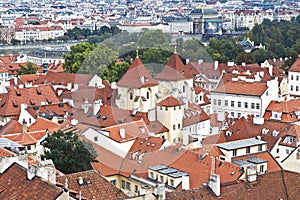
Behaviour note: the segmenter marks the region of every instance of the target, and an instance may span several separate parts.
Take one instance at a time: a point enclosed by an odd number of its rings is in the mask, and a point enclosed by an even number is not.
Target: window
[[[160,110],[162,110],[162,106],[160,106]]]
[[[233,157],[237,156],[237,150],[235,148],[233,151]]]
[[[293,80],[293,75],[291,75],[291,80]]]
[[[149,91],[147,91],[146,97],[148,100],[150,95]]]
[[[293,91],[293,85],[291,85],[290,90]]]
[[[168,107],[165,107],[165,110],[168,111]]]
[[[266,96],[268,96],[268,90],[266,93]]]
[[[241,118],[241,113],[238,113],[237,117],[240,118]]]
[[[276,153],[279,153],[279,148],[277,148]]]
[[[122,180],[122,185],[121,186],[124,190],[125,188],[125,182],[126,181]]]
[[[299,91],[299,86],[296,86],[296,91]]]
[[[225,100],[225,106],[228,106],[228,100]]]
[[[221,106],[221,101],[222,100],[218,99],[218,105]]]
[[[246,153],[249,154],[250,152],[250,147],[247,147],[246,149]]]
[[[261,143],[258,147],[258,151],[262,151],[262,146]]]
[[[110,181],[111,183],[112,184],[116,186],[116,180],[112,180]]]
[[[178,129],[180,129],[180,124],[178,124]]]
[[[153,179],[154,179],[154,173],[152,172],[150,172],[150,178]]]
[[[256,109],[260,109],[260,104],[258,103],[256,103]]]
[[[174,186],[174,180],[170,179],[170,185],[173,186]]]
[[[213,105],[216,105],[216,99],[213,100]]]
[[[126,190],[131,191],[131,186],[130,182],[126,182]]]
[[[299,79],[299,76],[296,76],[296,81],[300,80]]]
[[[240,109],[241,105],[241,102],[239,100],[238,102],[238,106]]]
[[[94,138],[94,141],[98,141],[98,137],[96,135]]]
[[[286,149],[286,154],[289,154],[289,149]]]
[[[183,92],[185,92],[185,86],[183,84]]]
[[[138,193],[139,189],[138,190],[138,185],[135,185],[135,193]]]
[[[164,182],[164,178],[161,174],[160,178],[160,182]]]
[[[264,172],[264,165],[261,165],[259,169],[259,170],[261,173]]]
[[[27,145],[27,150],[29,150],[30,152],[31,148],[31,145],[29,145],[28,147]]]
[[[234,101],[231,101],[231,107],[234,107]]]
[[[244,107],[247,108],[248,108],[248,102],[244,102]]]
[[[131,90],[130,95],[130,100],[133,100],[133,92]]]
[[[233,111],[232,113],[231,111],[231,116],[234,117],[235,116]]]
[[[173,125],[173,130],[176,130],[176,125]]]
[[[254,109],[255,107],[255,103],[251,103],[251,109]]]

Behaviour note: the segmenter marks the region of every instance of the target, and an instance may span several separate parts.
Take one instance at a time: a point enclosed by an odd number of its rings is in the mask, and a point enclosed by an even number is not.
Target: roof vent
[[[78,177],[77,182],[78,180],[78,183],[80,186],[83,185],[84,181],[83,183],[83,178],[82,177]]]

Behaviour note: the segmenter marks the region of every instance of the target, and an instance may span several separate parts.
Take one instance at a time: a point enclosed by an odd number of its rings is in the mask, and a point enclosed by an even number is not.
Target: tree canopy
[[[85,142],[79,140],[77,135],[70,131],[66,133],[59,130],[52,135],[48,136],[45,141],[45,147],[46,149],[45,154],[43,157],[48,159],[52,159],[57,169],[67,174],[92,169],[90,162],[96,162],[95,158],[97,155],[94,150],[92,145]]]
[[[35,65],[31,62],[27,62],[26,66],[20,65],[20,70],[18,71],[18,75],[33,74],[35,74],[37,72],[38,68],[39,67],[33,66]]]

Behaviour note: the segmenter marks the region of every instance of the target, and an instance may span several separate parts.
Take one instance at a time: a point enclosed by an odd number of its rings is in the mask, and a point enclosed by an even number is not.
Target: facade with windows
[[[272,100],[276,100],[278,97],[278,83],[277,78],[266,83],[252,83],[236,81],[229,82],[219,85],[216,89],[211,92],[212,112],[218,114],[218,120],[223,121],[226,112],[229,118],[236,118],[247,117],[248,115],[252,115],[256,117],[262,117],[267,107]]]
[[[300,59],[298,58],[293,64],[288,71],[288,90],[290,95],[293,96],[300,96],[300,68],[299,63],[300,65]]]

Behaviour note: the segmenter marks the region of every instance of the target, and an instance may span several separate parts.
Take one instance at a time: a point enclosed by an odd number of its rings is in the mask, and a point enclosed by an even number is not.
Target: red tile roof
[[[158,103],[157,102],[157,106],[173,107],[177,106],[184,105],[184,102],[183,102],[172,96],[170,96],[166,98]]]
[[[185,73],[185,67],[183,63],[177,53],[174,53],[171,57],[168,62],[160,73],[155,76],[155,79],[162,80],[168,80],[173,81],[184,80],[186,79],[184,75]],[[189,78],[191,78],[190,76]]]
[[[146,87],[156,86],[160,83],[154,79],[152,77],[140,59],[138,57],[134,59],[131,65],[120,81],[118,81],[117,85],[123,87],[139,88]]]
[[[166,199],[169,200],[195,199],[200,200],[200,199],[207,200],[213,200],[217,199],[226,200],[241,199],[245,200],[262,199],[298,199],[300,195],[300,191],[298,187],[300,183],[300,174],[298,173],[283,170],[264,174],[257,176],[257,181],[250,183],[245,180],[234,181],[234,182],[221,185],[221,196],[217,198],[213,192],[207,187],[201,187],[197,189],[191,190],[184,190],[166,193]]]
[[[1,101],[0,102],[0,115],[3,116],[18,116],[20,113],[20,105],[23,104],[31,105],[33,103],[38,106],[41,102],[55,103],[59,103],[59,100],[55,94],[53,88],[49,85],[45,85],[43,86],[28,88],[18,88],[11,87],[8,89],[8,93],[0,94]]]
[[[0,147],[0,155],[1,159],[3,157],[9,157],[14,156],[16,155],[12,152],[4,148]]]
[[[14,141],[24,146],[35,144],[36,144],[37,140],[33,137],[27,133],[26,132],[22,132],[22,133],[15,137],[13,141]]]
[[[14,133],[18,133],[22,132],[23,128],[21,124],[17,121],[13,119],[13,120],[10,121],[6,124],[0,128],[0,135],[10,134]]]
[[[37,131],[41,131],[44,130],[42,131],[49,130],[51,132],[57,131],[60,127],[61,126],[47,119],[42,118],[38,117],[36,120],[36,122],[32,124],[32,125],[28,127],[28,131],[31,132]]]
[[[83,197],[84,197],[90,200],[94,199],[101,200],[116,200],[120,198],[126,198],[127,196],[121,191],[119,191],[119,189],[113,185],[102,176],[96,171],[95,170],[91,170],[89,171],[85,171],[66,175],[58,177],[57,178],[57,182],[62,184],[63,186],[65,183],[67,178],[68,182],[68,187],[69,189],[77,192],[81,191]],[[80,176],[83,180],[84,185],[79,185],[78,180]]]
[[[297,59],[291,66],[288,70],[288,71],[293,72],[300,72],[300,58],[297,58]]]
[[[262,96],[267,89],[267,84],[265,83],[257,83],[239,82],[241,81],[233,82],[229,81],[228,82],[224,82],[224,83],[219,85],[217,88],[212,91],[212,93],[223,93],[232,94],[243,95],[258,96]]]
[[[189,126],[194,124],[202,122],[210,119],[210,118],[204,111],[200,106],[190,102],[189,103],[188,109],[184,110],[183,127]]]
[[[137,153],[137,155],[142,155],[142,154],[151,152],[159,150],[162,146],[166,140],[162,138],[154,137],[145,137],[141,138],[137,138],[133,144],[128,152],[128,156],[130,159],[130,155],[133,153]]]
[[[27,170],[19,165],[14,163],[6,170],[0,175],[0,189],[1,187],[0,199],[11,199],[34,200],[41,200],[39,199],[55,200],[64,192],[59,188],[53,185],[48,182],[44,181],[40,178],[36,177],[31,180],[27,180]]]

